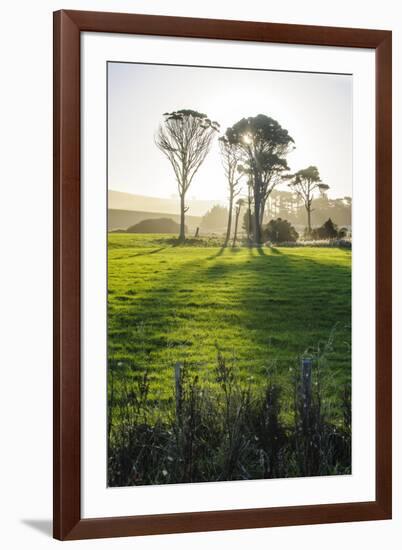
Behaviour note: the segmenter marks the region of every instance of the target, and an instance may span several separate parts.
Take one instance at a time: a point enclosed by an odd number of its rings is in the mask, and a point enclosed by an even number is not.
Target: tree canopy
[[[328,190],[329,186],[321,181],[319,172],[316,166],[309,166],[309,167],[298,171],[294,174],[285,177],[291,179],[289,185],[293,190],[299,196],[306,206],[312,202],[314,191],[317,189],[324,191]]]
[[[294,141],[287,131],[275,120],[265,115],[260,114],[254,117],[243,118],[226,130],[225,136],[230,144],[236,145],[240,151],[242,162],[240,170],[249,177],[249,182],[253,193],[254,213],[256,228],[256,241],[261,242],[261,230],[262,218],[266,202],[271,192],[282,180],[282,173],[289,169],[286,159],[287,155],[294,146]]]

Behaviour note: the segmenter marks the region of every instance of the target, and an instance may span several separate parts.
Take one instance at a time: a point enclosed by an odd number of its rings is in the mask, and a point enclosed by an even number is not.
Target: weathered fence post
[[[312,451],[312,429],[313,429],[311,416],[312,408],[312,372],[313,358],[305,356],[301,358],[301,365],[300,398],[299,410],[301,425],[301,444],[303,467],[303,475],[311,475],[312,467],[311,453]]]
[[[312,387],[312,369],[313,359],[310,357],[302,357],[301,362],[301,369],[302,387],[303,405],[303,409],[307,415],[311,405]]]

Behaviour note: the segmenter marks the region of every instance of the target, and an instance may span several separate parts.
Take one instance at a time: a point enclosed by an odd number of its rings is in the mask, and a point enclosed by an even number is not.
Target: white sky
[[[296,148],[287,158],[292,172],[313,164],[318,167],[322,180],[330,186],[329,196],[340,197],[352,194],[352,77],[344,75],[293,73],[253,70],[115,63],[108,63],[108,107],[109,121],[108,144],[109,150],[108,163],[109,189],[158,197],[170,197],[177,193],[177,185],[169,162],[157,148],[154,142],[154,136],[164,112],[182,109],[192,109],[206,113],[211,119],[220,122],[222,131],[244,117],[253,116],[262,113],[275,119],[288,131],[295,141]],[[219,154],[217,140],[194,179],[187,198],[226,200],[227,190]]]

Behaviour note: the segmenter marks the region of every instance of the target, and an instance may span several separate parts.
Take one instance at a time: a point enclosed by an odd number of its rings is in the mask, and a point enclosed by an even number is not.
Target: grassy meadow
[[[209,368],[216,361],[217,349],[236,363],[243,378],[253,377],[256,384],[271,368],[281,377],[285,376],[299,356],[309,348],[314,349],[326,342],[334,329],[336,334],[333,347],[328,358],[332,374],[342,384],[350,378],[351,251],[335,248],[226,248],[207,246],[172,246],[167,238],[161,235],[109,234],[108,308],[109,362],[125,376],[140,376],[148,367],[160,400],[172,398],[173,388],[173,367],[176,362],[184,362],[197,371],[201,378],[207,377]]]
[[[108,234],[108,301],[109,483],[115,485],[307,475],[350,472],[350,457],[344,443],[350,444],[350,401],[344,401],[345,389],[351,386],[351,251],[339,248],[294,247],[222,248],[215,237],[178,246],[167,235]],[[300,372],[300,358],[307,355],[314,357],[313,389],[316,397],[311,403],[307,429],[302,395],[296,379]],[[174,367],[178,362],[185,367],[187,381],[180,390],[180,412],[177,407]],[[310,455],[310,445],[315,436],[320,440],[317,458]],[[199,460],[195,464],[193,454],[197,448]],[[331,464],[324,465],[326,456],[331,456]],[[281,446],[275,450],[274,441],[282,441]],[[215,435],[211,425],[221,426]],[[330,439],[338,429],[335,443]],[[263,440],[267,448],[261,450]]]
[[[109,485],[114,486],[126,485],[332,474],[350,472],[350,399],[345,392],[350,387],[351,363],[351,251],[339,248],[287,247],[222,248],[218,238],[202,239],[179,246],[167,235],[109,234],[108,259],[108,301]],[[306,417],[304,394],[300,384],[300,358],[307,355],[314,357],[313,392]],[[178,402],[174,374],[177,362],[184,366],[186,375],[181,382]],[[319,441],[313,454],[310,446],[314,440]]]

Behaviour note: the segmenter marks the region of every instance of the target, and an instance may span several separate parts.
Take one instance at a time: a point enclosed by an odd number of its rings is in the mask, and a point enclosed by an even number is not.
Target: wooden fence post
[[[302,442],[301,443],[303,467],[303,474],[306,476],[311,474],[311,457],[312,429],[313,427],[311,423],[312,388],[312,371],[313,359],[310,357],[301,357],[301,375],[300,394],[301,402],[299,408],[300,413]]]
[[[302,357],[301,362],[302,391],[303,401],[303,408],[306,415],[310,409],[311,404],[312,388],[312,367],[313,361],[311,357]]]

